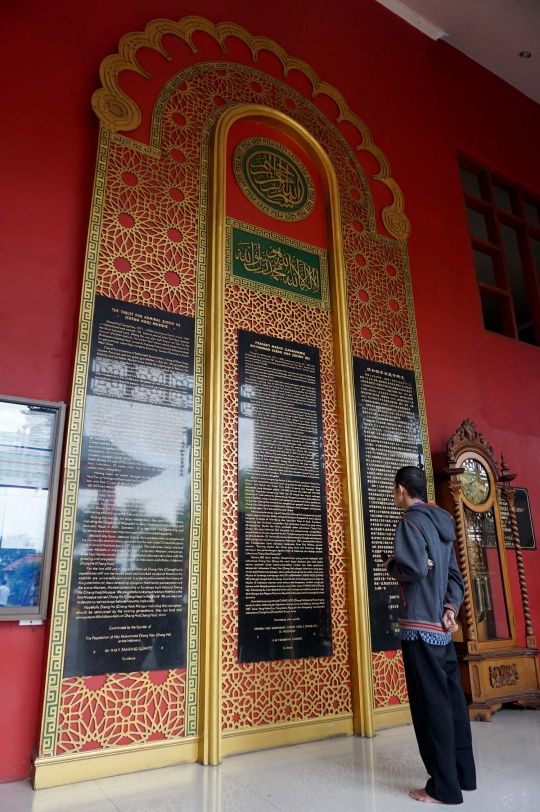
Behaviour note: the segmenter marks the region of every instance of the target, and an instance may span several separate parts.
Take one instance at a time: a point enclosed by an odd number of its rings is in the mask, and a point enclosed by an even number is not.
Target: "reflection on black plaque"
[[[327,523],[322,430],[322,412],[319,349],[243,331],[239,331],[239,463],[238,467],[239,621],[238,659],[241,663],[325,656],[332,655]]]
[[[401,514],[395,507],[393,499],[393,478],[398,469],[407,465],[424,467],[424,462],[414,372],[354,357],[354,369],[361,468],[361,475],[366,546],[372,644],[373,652],[400,649],[398,618],[399,590],[397,582],[388,575],[382,563],[381,553],[392,553],[395,529]]]
[[[194,319],[98,296],[95,305],[84,430],[64,677],[182,668],[186,661],[186,626],[191,487],[191,450],[193,402]]]
[[[536,542],[532,520],[529,498],[528,489],[524,488],[516,487],[515,499],[514,502],[520,542],[522,550],[536,550]],[[501,516],[504,535],[505,545],[507,549],[514,549],[513,539],[507,503],[505,498],[499,492],[499,501],[501,509]]]

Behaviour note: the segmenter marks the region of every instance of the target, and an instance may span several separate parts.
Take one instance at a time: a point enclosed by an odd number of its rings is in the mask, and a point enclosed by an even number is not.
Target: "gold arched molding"
[[[198,51],[192,39],[196,32],[203,32],[214,38],[219,44],[223,52],[227,54],[226,41],[228,37],[238,38],[247,45],[251,52],[253,61],[257,62],[259,52],[265,50],[273,54],[281,61],[285,78],[293,70],[298,70],[308,78],[312,86],[312,98],[324,94],[334,101],[339,111],[336,123],[349,122],[358,132],[360,141],[356,146],[357,151],[366,151],[374,157],[379,165],[379,172],[371,176],[373,180],[382,182],[392,193],[393,202],[382,210],[382,220],[387,232],[400,242],[406,242],[410,234],[410,223],[404,212],[404,199],[401,190],[391,175],[390,164],[381,150],[374,144],[370,131],[361,119],[349,109],[348,105],[341,93],[331,85],[320,80],[316,72],[303,60],[288,55],[282,47],[267,37],[253,36],[239,25],[226,22],[216,25],[201,17],[190,14],[178,22],[162,19],[152,20],[146,27],[144,32],[133,32],[122,37],[117,54],[105,57],[100,68],[101,87],[92,96],[93,109],[104,126],[113,132],[129,132],[135,130],[141,122],[141,114],[137,104],[122,91],[118,83],[118,76],[123,71],[130,70],[150,80],[151,75],[141,67],[137,59],[137,53],[140,47],[156,51],[168,60],[172,59],[161,43],[163,35],[174,35],[186,43],[194,54]]]
[[[352,360],[350,349],[346,272],[343,250],[339,187],[331,161],[316,139],[300,124],[282,112],[262,105],[238,104],[225,111],[217,120],[211,142],[210,274],[207,319],[209,329],[206,339],[206,463],[205,490],[206,494],[205,545],[207,552],[206,598],[207,618],[204,636],[205,679],[201,699],[201,717],[206,739],[201,743],[200,760],[204,763],[217,764],[221,761],[223,744],[221,708],[221,555],[223,487],[224,332],[226,261],[225,225],[226,219],[227,140],[231,126],[240,121],[261,121],[271,124],[300,144],[316,165],[324,191],[328,228],[329,277],[332,306],[332,324],[342,460],[342,480],[346,509],[345,530],[348,571],[349,643],[353,707],[353,727],[355,734],[373,736],[373,697],[366,561]],[[281,743],[278,735],[274,741]]]

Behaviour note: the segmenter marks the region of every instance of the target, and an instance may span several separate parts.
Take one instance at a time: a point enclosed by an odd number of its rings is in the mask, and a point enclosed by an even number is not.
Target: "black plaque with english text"
[[[191,502],[191,461],[193,408],[194,319],[99,296],[95,303],[84,428],[64,673],[65,677],[185,668],[186,660],[187,601]]]
[[[393,496],[394,475],[399,468],[408,465],[425,467],[421,440],[419,414],[414,372],[354,357],[354,370],[361,471],[362,494],[365,532],[372,646],[374,652],[400,649],[398,618],[399,588],[397,581],[388,575],[382,563],[381,553],[393,554],[395,528],[401,514],[394,505]]]
[[[238,331],[239,438],[238,463],[239,628],[238,637],[238,661],[243,663],[327,656],[332,655],[327,521],[324,467],[319,349],[248,332]]]

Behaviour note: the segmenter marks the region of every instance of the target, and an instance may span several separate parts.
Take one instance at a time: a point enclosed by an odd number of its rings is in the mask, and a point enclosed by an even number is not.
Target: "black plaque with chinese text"
[[[186,662],[186,626],[191,500],[191,457],[193,406],[194,319],[100,296],[95,305],[83,439],[64,677],[183,668]]]
[[[319,349],[243,331],[238,331],[239,435],[238,485],[239,607],[238,657],[241,663],[327,656],[332,654],[327,523],[322,426],[322,406]]]
[[[381,553],[391,554],[393,550],[395,527],[401,515],[393,502],[393,481],[396,470],[407,465],[424,467],[424,461],[414,372],[354,357],[354,370],[361,469],[361,476],[365,532],[372,646],[373,652],[400,649],[398,618],[399,588],[397,581],[388,575],[382,563]]]

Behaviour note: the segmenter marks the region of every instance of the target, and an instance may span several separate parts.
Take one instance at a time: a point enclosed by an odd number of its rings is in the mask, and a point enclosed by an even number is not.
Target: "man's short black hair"
[[[395,476],[395,484],[403,486],[410,498],[416,498],[425,501],[426,497],[426,479],[425,472],[418,467],[412,466],[405,466],[398,470]]]

